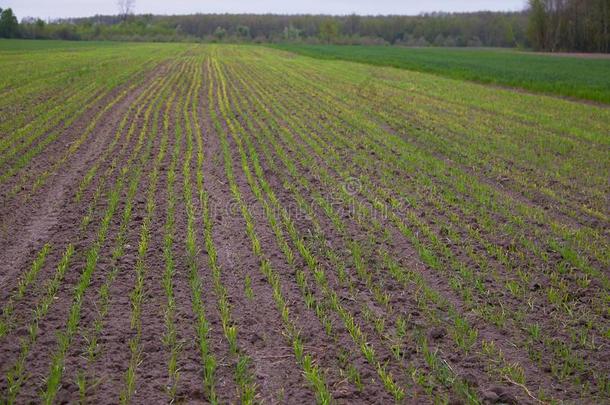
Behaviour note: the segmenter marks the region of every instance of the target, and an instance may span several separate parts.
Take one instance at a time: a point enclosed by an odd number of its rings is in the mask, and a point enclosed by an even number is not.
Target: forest
[[[528,36],[533,47],[540,50],[551,51],[570,50],[588,52],[602,52],[606,53],[610,51],[610,0],[530,0],[528,9],[529,15]]]
[[[315,15],[237,14],[201,14],[166,16],[146,14],[135,15],[130,9],[122,10],[116,15],[98,15],[91,17],[46,21],[30,17],[23,17],[20,23],[11,9],[3,10],[0,20],[0,37],[33,39],[106,40],[156,42],[230,42],[330,44],[388,45],[454,47],[493,47],[524,48],[547,51],[605,52],[610,51],[610,2],[606,0],[530,0],[522,12],[429,13],[412,16],[361,16],[356,14],[341,16]]]

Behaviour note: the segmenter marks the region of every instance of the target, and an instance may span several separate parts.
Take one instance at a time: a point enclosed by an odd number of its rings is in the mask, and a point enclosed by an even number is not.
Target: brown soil
[[[249,359],[248,372],[254,384],[257,403],[316,403],[316,394],[297,359],[271,284],[261,270],[261,256],[269,260],[303,343],[338,404],[395,402],[380,376],[382,369],[406,392],[400,403],[466,402],[456,386],[462,382],[485,403],[537,403],[538,387],[552,398],[594,404],[604,393],[584,392],[572,379],[558,380],[546,366],[553,353],[539,341],[525,347],[524,330],[495,326],[481,317],[472,306],[500,299],[507,311],[517,311],[523,303],[507,294],[502,284],[512,279],[497,258],[490,258],[488,269],[480,269],[466,252],[466,242],[483,255],[486,247],[460,229],[463,244],[447,241],[447,250],[484,280],[487,291],[467,302],[448,280],[456,269],[441,259],[441,270],[426,264],[418,247],[387,217],[357,218],[346,202],[336,198],[346,173],[357,177],[360,158],[377,159],[371,151],[360,149],[357,139],[353,144],[334,143],[323,122],[331,119],[339,132],[353,134],[347,122],[324,113],[318,123],[305,111],[316,97],[288,93],[276,95],[257,82],[245,86],[234,70],[221,68],[228,91],[230,127],[224,118],[218,97],[221,83],[215,70],[192,53],[152,70],[137,87],[102,116],[91,137],[37,191],[27,187],[11,193],[23,175],[34,178],[53,166],[103,106],[124,88],[116,88],[83,115],[24,170],[0,186],[0,303],[14,298],[19,281],[46,242],[53,246],[39,275],[15,303],[13,314],[2,319],[9,322],[6,334],[0,337],[0,392],[5,395],[10,383],[7,373],[19,361],[34,313],[68,244],[75,244],[75,255],[46,315],[39,321],[37,339],[24,356],[24,375],[16,403],[36,403],[46,388],[49,369],[74,301],[74,293],[87,263],[87,253],[95,246],[112,190],[118,184],[119,203],[110,223],[80,309],[79,321],[64,358],[61,386],[54,402],[77,403],[83,395],[89,403],[118,403],[132,356],[130,341],[136,337],[140,359],[136,366],[132,403],[170,403],[169,347],[164,341],[168,298],[163,284],[166,261],[164,251],[169,192],[176,197],[172,254],[175,271],[172,281],[178,349],[177,403],[208,403],[194,311],[187,250],[187,207],[182,185],[190,181],[197,249],[196,265],[202,288],[202,306],[209,325],[209,349],[216,359],[214,382],[219,403],[240,403],[239,385],[236,376],[238,355],[231,351],[222,321],[209,253],[204,242],[205,218],[196,186],[198,167],[195,140],[188,179],[183,176],[188,136],[182,108],[194,73],[204,78],[195,112],[204,148],[203,174],[221,283],[226,290],[231,324],[236,325],[238,353]],[[298,238],[293,241],[285,227],[282,233],[295,257],[291,265],[243,168],[239,148],[251,140],[266,183],[293,219]],[[137,283],[136,265],[141,235],[148,213],[147,198],[166,126],[168,136],[155,190],[149,240],[144,262],[140,336],[134,328],[132,294]],[[543,291],[528,292],[541,312],[524,314],[526,323],[537,323],[560,342],[570,342],[570,336],[559,328],[564,318],[545,307]],[[443,235],[440,221],[447,221],[456,208],[444,210],[426,201],[396,215],[407,224],[411,213],[436,234]],[[237,188],[252,217],[253,229],[260,241],[262,256],[255,255],[245,221],[226,176],[222,138],[226,136]],[[445,303],[425,306],[421,288],[414,282],[400,283],[388,270],[379,252],[386,251],[403,269],[417,274]],[[463,350],[452,336],[455,315],[446,309],[452,306],[478,333],[472,350]],[[586,366],[608,372],[608,348],[581,352]],[[518,362],[527,376],[527,387],[499,376],[498,368]],[[367,360],[348,327],[347,313],[366,337],[366,347],[374,349],[375,363]],[[257,97],[288,97],[284,107],[295,109],[293,116],[280,115],[273,104],[263,102],[273,119],[256,103]],[[386,306],[358,272],[353,246],[362,248],[362,259],[372,285],[386,293]],[[79,202],[74,199],[81,180],[94,163],[100,166]],[[142,93],[144,109],[159,107],[159,116],[127,113]],[[323,288],[300,249],[303,245],[316,259],[315,269],[323,271],[327,284]],[[297,270],[303,270],[315,304],[310,307],[297,282]],[[507,362],[490,359],[481,349],[483,342],[493,341]],[[124,115],[129,117],[116,150],[103,159]],[[273,148],[272,138],[296,167],[300,177],[293,176]],[[365,167],[372,183],[381,185],[384,167]],[[159,88],[147,86],[163,77],[168,78],[167,96],[154,98]],[[168,190],[173,147],[178,146],[173,190]],[[366,188],[356,188],[353,201],[369,206]],[[423,351],[422,338],[441,363],[431,364]],[[545,264],[526,253],[519,264],[537,266]],[[338,214],[338,220],[327,215],[322,200],[329,200]],[[94,335],[97,339],[96,356],[89,359],[87,349]],[[532,274],[532,283],[549,284],[547,274]],[[396,340],[399,319],[406,320],[406,335]],[[130,179],[137,180],[133,201],[127,198]],[[320,140],[323,152],[316,151],[305,136]],[[299,196],[310,209],[311,216],[297,209]],[[504,246],[512,241],[485,234],[493,242]],[[533,361],[527,349],[540,350],[541,361]],[[347,369],[358,372],[363,387],[353,381]],[[254,176],[253,157],[247,148],[247,164]],[[603,291],[594,280],[586,293]],[[538,204],[507,192],[505,197]],[[332,333],[327,333],[322,314],[328,317]],[[80,392],[78,380],[86,379],[85,393]],[[443,380],[442,369],[451,371],[450,381]],[[136,129],[127,143],[126,136],[132,123]],[[331,305],[334,293],[343,312]],[[246,280],[250,280],[253,297],[248,297]],[[169,95],[176,95],[165,116]],[[397,177],[410,175],[395,166]],[[582,300],[574,308],[583,309],[589,304]],[[381,328],[371,318],[386,320]],[[463,218],[475,227],[477,218]],[[593,375],[584,375],[584,382],[594,381]],[[273,211],[282,227],[280,210]],[[336,153],[336,161],[322,155]],[[82,218],[93,215],[86,227]],[[213,106],[207,101],[211,86]],[[345,266],[344,279],[337,263]],[[397,198],[398,188],[387,192]],[[398,130],[386,126],[388,135]],[[272,204],[265,192],[261,199]],[[107,302],[101,293],[107,287]],[[119,245],[123,253],[113,255]],[[436,178],[430,183],[443,186]]]
[[[610,54],[598,53],[593,53],[571,52],[522,52],[528,54],[533,54],[549,56],[566,57],[582,58],[589,59],[610,59]]]

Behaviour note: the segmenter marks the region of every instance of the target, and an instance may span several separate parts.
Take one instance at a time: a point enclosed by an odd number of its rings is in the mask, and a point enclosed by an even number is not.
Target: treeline
[[[610,52],[610,0],[529,0],[529,11],[530,19],[528,31],[529,37],[533,47],[540,50],[551,51],[566,50],[588,52]]]
[[[63,19],[46,22],[39,19],[23,18],[20,25],[10,9],[4,11],[0,20],[0,36],[43,39],[88,40],[243,42],[280,42],[382,45],[427,46],[469,46],[533,48],[542,50],[609,52],[610,0],[530,0],[527,10],[518,12],[433,13],[414,16],[360,16],[224,14],[203,14],[172,16],[142,15],[101,16],[73,19]]]
[[[474,13],[434,13],[415,16],[364,16],[354,15],[342,16],[308,15],[203,14],[176,16],[132,15],[125,18],[117,16],[97,16],[86,18],[56,20],[48,23],[38,19],[24,18],[19,25],[19,36],[23,38],[43,38],[77,40],[185,41],[268,42],[287,42],[350,44],[397,44],[411,46],[479,46],[502,47],[528,46],[527,31],[527,14],[523,12],[478,12]]]

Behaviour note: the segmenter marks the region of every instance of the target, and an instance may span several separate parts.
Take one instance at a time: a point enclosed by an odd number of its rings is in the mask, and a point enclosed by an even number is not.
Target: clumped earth
[[[610,401],[609,218],[610,110],[605,106],[496,88],[397,69],[312,59],[265,47],[117,44],[99,49],[53,49],[33,53],[3,52],[0,71],[16,73],[0,83],[0,351],[1,403],[238,403],[604,403]]]

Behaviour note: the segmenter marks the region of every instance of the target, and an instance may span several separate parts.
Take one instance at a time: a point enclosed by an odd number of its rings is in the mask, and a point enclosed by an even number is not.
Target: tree
[[[215,29],[214,34],[214,35],[220,42],[226,35],[226,30],[223,28],[219,26]]]
[[[130,17],[128,16],[132,15],[135,7],[135,0],[118,0],[117,3],[119,13],[119,17],[120,17],[122,21],[125,21]]]
[[[321,22],[319,29],[319,34],[320,38],[330,44],[338,35],[339,29],[338,23],[333,19],[328,18]]]
[[[236,30],[239,37],[244,38],[249,38],[250,36],[250,30],[248,26],[240,25],[238,25]]]
[[[506,25],[505,30],[505,41],[506,45],[512,47],[515,45],[516,41],[514,31],[512,24],[510,24],[510,23]]]
[[[445,37],[440,33],[439,33],[434,40],[434,42],[433,42],[435,46],[441,47],[445,45]]]
[[[292,41],[297,41],[301,35],[301,31],[293,26],[292,23],[290,25],[284,28],[284,30],[283,35],[285,40]]]
[[[528,34],[530,42],[535,49],[550,51],[565,50],[587,52],[608,52],[610,47],[610,36],[608,29],[610,22],[610,0],[529,0],[529,17]]]
[[[21,38],[30,39],[45,38],[45,22],[39,18],[27,17],[23,17],[19,25],[19,35]]]
[[[352,14],[348,16],[347,17],[344,27],[345,27],[345,32],[347,35],[352,36],[358,34],[359,32],[361,21],[361,17],[356,14]]]
[[[1,11],[0,18],[0,37],[9,38],[13,38],[18,37],[19,33],[19,24],[17,18],[13,13],[12,8],[8,8]]]
[[[539,49],[546,49],[547,33],[547,18],[548,18],[543,0],[529,0],[529,17],[528,36],[534,48]]]

